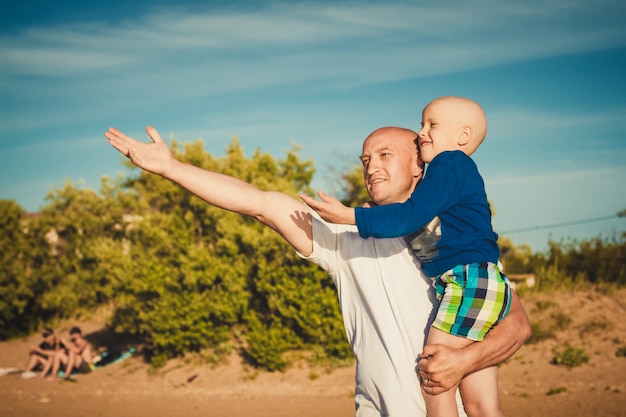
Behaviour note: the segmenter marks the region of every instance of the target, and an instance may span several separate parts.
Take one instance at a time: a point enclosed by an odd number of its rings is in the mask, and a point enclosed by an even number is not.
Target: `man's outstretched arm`
[[[483,341],[473,343],[462,349],[456,349],[441,345],[426,345],[418,364],[419,373],[423,380],[428,379],[429,383],[423,387],[427,393],[435,395],[445,392],[460,382],[464,376],[485,368],[496,365],[511,357],[531,336],[531,331],[529,319],[516,293],[513,291],[512,304],[509,313],[503,320],[490,330]]]
[[[270,191],[263,191],[237,178],[199,168],[179,161],[174,158],[168,146],[153,127],[148,126],[146,131],[153,143],[145,143],[136,140],[111,127],[105,134],[111,145],[141,168],[175,182],[208,203],[217,207],[252,217],[275,230],[300,253],[308,257],[312,251],[312,221],[310,212],[306,205],[282,193]]]

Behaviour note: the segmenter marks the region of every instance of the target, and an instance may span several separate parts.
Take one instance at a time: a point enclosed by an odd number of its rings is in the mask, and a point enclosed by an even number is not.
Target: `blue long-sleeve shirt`
[[[497,244],[497,234],[493,232],[491,224],[491,213],[482,178],[473,160],[461,151],[446,151],[436,156],[431,162],[423,179],[406,202],[368,208],[355,207],[356,224],[361,237],[387,238],[408,236],[414,251],[420,260],[424,271],[429,276],[434,277],[458,265],[482,262],[490,262],[497,263],[500,254]]]

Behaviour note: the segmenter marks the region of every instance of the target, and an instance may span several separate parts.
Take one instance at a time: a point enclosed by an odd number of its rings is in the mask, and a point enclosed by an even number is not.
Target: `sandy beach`
[[[76,378],[76,382],[47,381],[36,378],[24,380],[19,374],[0,376],[0,416],[47,417],[68,416],[237,417],[325,416],[344,417],[354,416],[354,366],[332,370],[313,369],[304,364],[294,365],[285,372],[272,373],[257,371],[243,364],[238,356],[233,355],[222,365],[199,364],[191,358],[172,360],[163,368],[151,375],[140,355]],[[538,416],[590,416],[605,417],[626,415],[626,357],[616,355],[617,349],[626,346],[626,288],[609,294],[594,292],[531,295],[522,298],[533,323],[541,323],[546,327],[557,322],[562,327],[554,329],[553,336],[537,343],[527,344],[510,360],[500,365],[500,393],[507,417]],[[0,367],[20,367],[26,362],[28,348],[39,342],[39,334],[0,343]],[[567,344],[582,349],[590,356],[588,363],[572,368],[551,364],[552,357]],[[74,324],[79,324],[87,336],[98,331],[103,325],[96,320],[64,323],[56,332],[62,335]]]

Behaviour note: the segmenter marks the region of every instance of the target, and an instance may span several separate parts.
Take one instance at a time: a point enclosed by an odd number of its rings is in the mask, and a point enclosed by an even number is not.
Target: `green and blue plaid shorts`
[[[433,285],[436,289],[437,297],[440,302],[433,326],[447,333],[477,341],[481,341],[494,325],[508,314],[511,304],[511,287],[508,277],[499,271],[498,266],[490,262],[457,266],[434,278]]]

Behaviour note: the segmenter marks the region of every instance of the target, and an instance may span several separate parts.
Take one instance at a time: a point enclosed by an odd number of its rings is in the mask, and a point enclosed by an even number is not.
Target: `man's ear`
[[[458,145],[461,146],[465,146],[471,141],[473,133],[473,129],[472,127],[468,125],[463,127],[459,136],[458,141]]]
[[[413,177],[421,179],[423,176],[425,164],[418,155],[418,157],[416,161],[416,163],[413,169]]]

